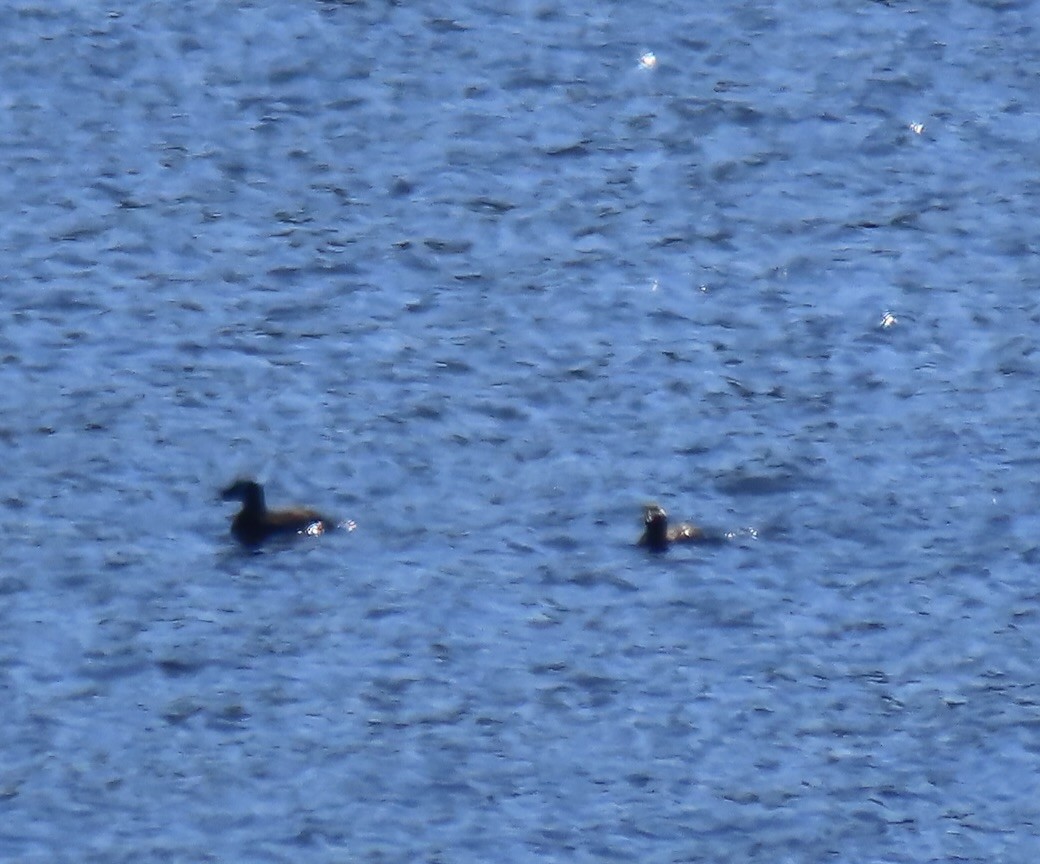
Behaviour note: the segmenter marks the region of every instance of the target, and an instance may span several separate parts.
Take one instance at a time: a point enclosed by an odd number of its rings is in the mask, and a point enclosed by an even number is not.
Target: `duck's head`
[[[264,509],[264,495],[262,485],[250,479],[238,479],[221,492],[221,499],[227,501],[235,500],[239,501],[247,508],[255,508]]]
[[[659,524],[667,526],[667,514],[663,507],[656,503],[652,502],[644,505],[643,510],[644,525],[649,528],[650,526]]]
[[[647,503],[643,509],[643,514],[645,531],[641,542],[652,549],[664,549],[667,545],[667,514],[663,507],[656,503]]]

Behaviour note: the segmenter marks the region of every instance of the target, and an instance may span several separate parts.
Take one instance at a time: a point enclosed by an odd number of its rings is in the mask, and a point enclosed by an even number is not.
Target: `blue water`
[[[249,2],[112,5],[58,1],[9,3],[0,13],[0,449],[0,522],[6,541],[0,557],[0,859],[7,861],[712,862],[1033,862],[1040,848],[1039,499],[1040,263],[1040,4],[1031,2],[603,3]],[[233,545],[218,489],[241,473],[262,478],[273,503],[304,503],[356,521],[358,528],[251,555]],[[733,536],[723,548],[679,549],[656,559],[635,548],[641,504],[648,500]]]

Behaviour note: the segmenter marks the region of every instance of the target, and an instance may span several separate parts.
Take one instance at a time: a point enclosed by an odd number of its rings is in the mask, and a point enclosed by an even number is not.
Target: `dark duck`
[[[262,486],[253,480],[239,479],[222,491],[221,498],[226,501],[236,500],[241,502],[242,507],[232,521],[231,531],[235,538],[245,546],[254,547],[274,537],[288,537],[302,534],[312,536],[318,536],[333,528],[334,521],[312,509],[298,508],[267,510]]]
[[[711,536],[698,526],[685,522],[669,527],[667,513],[662,506],[656,503],[649,503],[643,507],[644,531],[637,544],[653,552],[664,552],[672,543],[711,543],[718,542],[718,538]]]

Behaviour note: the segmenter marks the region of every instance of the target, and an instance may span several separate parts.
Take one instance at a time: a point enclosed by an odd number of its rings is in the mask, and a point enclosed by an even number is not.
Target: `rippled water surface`
[[[0,11],[0,414],[2,551],[0,575],[0,859],[12,861],[694,862],[1033,861],[1040,846],[1038,406],[1040,3],[993,0],[684,3],[288,2],[113,4],[15,1]],[[357,522],[357,529],[249,554],[234,546],[219,488],[242,473],[264,479],[272,502],[304,502]],[[731,535],[730,543],[649,556],[634,545],[645,500]]]

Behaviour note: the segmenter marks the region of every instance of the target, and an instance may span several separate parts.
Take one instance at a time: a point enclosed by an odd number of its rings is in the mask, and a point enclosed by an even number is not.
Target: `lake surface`
[[[0,13],[0,448],[0,518],[6,541],[0,560],[0,859],[15,862],[811,862],[1034,861],[1040,845],[1040,606],[1039,425],[1040,5],[1034,2],[620,3],[195,2],[129,5],[58,1],[8,3]],[[219,489],[240,474],[264,480],[272,504],[302,502],[357,522],[357,528],[248,554],[233,543]],[[634,546],[646,500],[730,535],[729,543],[653,556]]]

